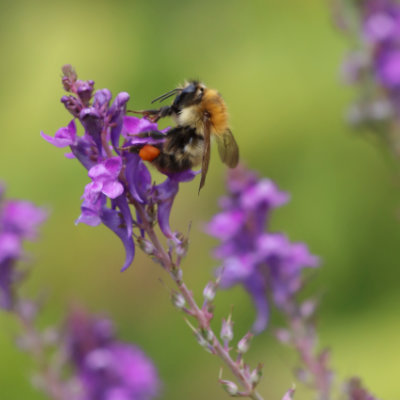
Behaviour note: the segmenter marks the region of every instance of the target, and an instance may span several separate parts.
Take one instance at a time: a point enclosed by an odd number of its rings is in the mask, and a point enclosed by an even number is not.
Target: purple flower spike
[[[169,225],[169,217],[174,200],[179,188],[179,183],[192,180],[197,173],[189,170],[176,174],[165,174],[165,181],[156,185],[147,166],[138,155],[141,146],[148,144],[163,143],[164,137],[155,140],[147,135],[137,136],[142,133],[154,131],[166,133],[158,130],[157,124],[146,119],[126,116],[126,110],[129,94],[121,91],[111,103],[112,95],[108,89],[94,90],[94,82],[78,80],[77,74],[69,64],[63,68],[62,84],[68,95],[62,98],[63,105],[79,120],[84,129],[84,134],[79,137],[74,121],[57,131],[54,138],[41,133],[45,140],[58,147],[70,146],[70,152],[66,154],[67,158],[77,159],[88,171],[91,182],[86,185],[82,198],[81,213],[76,222],[95,226],[103,223],[120,238],[125,248],[126,258],[122,269],[126,269],[132,262],[135,252],[134,237],[145,239],[147,229],[158,223],[161,230],[168,239],[172,238],[177,240]]]
[[[136,346],[118,341],[115,337],[114,330],[111,322],[107,319],[89,316],[81,311],[72,313],[67,323],[66,348],[68,357],[74,370],[77,380],[80,384],[84,400],[152,400],[158,393],[160,384],[157,372],[151,360]]]
[[[275,305],[281,308],[286,306],[286,301],[297,293],[302,283],[302,271],[305,266],[314,267],[318,265],[318,259],[309,253],[307,246],[301,243],[291,243],[283,234],[266,231],[271,210],[288,202],[288,195],[284,192],[280,191],[272,181],[265,179],[258,179],[255,173],[247,170],[243,167],[239,167],[229,174],[227,185],[230,194],[219,201],[224,209],[215,216],[206,227],[206,231],[211,235],[219,239],[221,243],[214,252],[215,256],[222,260],[222,265],[218,270],[221,280],[221,288],[228,288],[236,284],[242,284],[252,297],[257,311],[257,316],[253,328],[253,333],[259,333],[267,327],[269,309],[267,301],[267,294],[272,294]]]

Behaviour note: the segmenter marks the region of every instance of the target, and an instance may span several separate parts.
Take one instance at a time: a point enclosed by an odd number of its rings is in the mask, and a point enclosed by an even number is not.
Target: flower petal
[[[125,174],[127,179],[129,190],[134,199],[143,204],[148,202],[148,197],[151,187],[151,175],[145,164],[143,163],[138,154],[131,153],[127,156],[127,160]]]
[[[105,225],[115,233],[121,240],[125,248],[126,256],[124,264],[121,270],[122,271],[128,268],[133,261],[135,253],[135,247],[134,242],[132,236],[127,235],[127,229],[122,227],[124,223],[121,219],[119,211],[114,210],[104,209],[101,215],[101,219],[104,225]]]
[[[130,96],[127,92],[121,92],[115,97],[114,101],[109,110],[109,115],[111,116],[110,123],[112,127],[111,130],[111,142],[115,151],[119,154],[119,143],[121,131],[123,124],[123,120],[126,109],[126,104],[129,100]]]
[[[155,187],[156,191],[156,200],[158,204],[158,220],[159,226],[163,234],[168,238],[172,238],[173,234],[170,227],[169,220],[171,210],[174,199],[179,187],[179,183],[169,178],[167,178],[164,182],[160,184]]]
[[[122,161],[121,157],[116,156],[108,159],[104,162],[104,165],[110,176],[114,178],[117,178],[122,168]]]
[[[47,141],[57,147],[61,148],[70,145],[74,144],[76,139],[76,128],[74,120],[72,120],[67,127],[63,127],[58,130],[53,137],[47,135],[43,132],[41,132],[41,136]]]
[[[245,219],[245,213],[241,210],[233,210],[220,213],[214,216],[212,220],[207,224],[206,228],[206,232],[211,235],[222,240],[227,240],[237,233],[243,223]]]
[[[78,137],[76,141],[73,145],[70,145],[71,150],[74,155],[81,163],[88,170],[96,164],[97,155],[94,159],[94,153],[92,147],[92,143],[88,140],[89,136],[87,137]]]
[[[128,138],[130,134],[133,135],[149,131],[154,131],[158,130],[157,124],[150,121],[145,118],[139,118],[131,116],[123,116],[123,128],[122,132],[124,137]]]
[[[19,258],[22,253],[21,240],[18,234],[14,233],[2,232],[0,235],[0,271],[2,267],[1,263],[8,259],[13,258]]]
[[[108,197],[112,199],[114,199],[121,195],[124,191],[124,187],[123,186],[120,182],[116,181],[108,181],[103,184],[102,193],[106,195]]]
[[[125,224],[127,231],[127,236],[132,236],[133,230],[133,220],[129,205],[125,196],[120,196],[113,200],[113,205],[117,206],[120,210],[125,222]]]
[[[92,107],[88,107],[81,110],[79,118],[84,128],[86,133],[91,137],[96,144],[99,151],[101,154],[102,148],[101,136],[103,127],[103,119],[99,112],[96,108]]]
[[[107,109],[110,101],[112,97],[110,90],[106,89],[101,89],[96,91],[93,97],[93,107],[94,107],[100,111],[100,112]]]

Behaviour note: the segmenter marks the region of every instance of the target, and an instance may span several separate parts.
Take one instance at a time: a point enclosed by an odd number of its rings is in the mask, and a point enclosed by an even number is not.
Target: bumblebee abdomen
[[[163,146],[162,152],[158,157],[154,159],[153,164],[159,169],[164,172],[180,172],[189,169],[198,165],[201,163],[204,149],[204,140],[203,136],[197,133],[196,129],[188,126],[178,126],[168,131],[167,135],[167,139]]]

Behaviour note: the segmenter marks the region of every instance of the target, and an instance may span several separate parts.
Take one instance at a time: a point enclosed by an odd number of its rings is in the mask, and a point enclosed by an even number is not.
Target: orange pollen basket
[[[157,148],[153,146],[149,145],[144,145],[139,152],[139,155],[142,160],[147,161],[152,161],[159,156],[160,152],[161,151]]]

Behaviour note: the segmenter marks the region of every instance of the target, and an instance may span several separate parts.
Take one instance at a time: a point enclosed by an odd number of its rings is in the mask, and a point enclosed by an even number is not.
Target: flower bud
[[[145,254],[152,255],[154,252],[154,245],[149,241],[141,237],[140,236],[137,240],[138,244],[141,249]]]
[[[176,255],[181,257],[185,256],[188,250],[189,244],[189,238],[180,233],[178,233],[175,238],[174,243]]]
[[[213,330],[207,329],[203,329],[202,332],[203,337],[208,341],[210,342],[214,339],[214,335],[212,331]]]
[[[216,293],[216,286],[214,282],[209,282],[205,287],[203,291],[203,295],[205,299],[207,302],[211,302],[214,300]]]
[[[262,376],[262,370],[263,364],[259,364],[251,373],[250,376],[250,380],[251,382],[254,386],[259,383],[260,380]]]
[[[181,268],[174,266],[171,271],[171,274],[174,280],[177,282],[181,281],[183,276],[183,272]]]
[[[62,96],[61,101],[64,105],[65,107],[73,116],[78,118],[82,107],[79,102],[75,97],[71,96]]]
[[[98,111],[93,107],[89,107],[81,110],[80,115],[79,113],[79,118],[82,124],[89,135],[96,141],[99,137],[102,131],[104,121],[102,117]]]
[[[226,343],[229,343],[233,338],[233,330],[232,323],[230,318],[229,316],[228,320],[223,319],[222,322],[222,326],[220,334],[221,339]]]
[[[248,332],[238,343],[237,347],[239,353],[243,354],[247,352],[250,346],[250,340],[252,339],[253,335],[252,333]]]
[[[225,380],[220,380],[220,382],[222,385],[224,389],[229,395],[234,396],[238,394],[238,389],[237,385],[233,382]]]
[[[70,92],[74,84],[77,79],[77,75],[74,69],[71,65],[67,64],[62,67],[62,74],[63,72],[62,82],[64,89],[68,92]]]
[[[171,298],[173,305],[179,309],[180,309],[184,308],[186,303],[184,298],[183,295],[177,292],[173,291],[171,295]]]
[[[63,76],[67,78],[72,81],[76,81],[77,77],[76,71],[74,69],[71,64],[66,64],[62,66],[62,70]]]
[[[293,387],[293,388],[286,392],[286,393],[282,399],[283,400],[292,400],[293,398],[294,393],[295,391],[295,387]]]
[[[280,341],[283,344],[288,344],[291,342],[292,338],[292,336],[290,332],[286,329],[280,328],[281,329],[276,329],[275,334],[275,336],[279,342]]]
[[[87,107],[92,96],[93,90],[94,81],[83,81],[79,80],[76,82],[77,92],[77,93],[82,102],[83,102]]]
[[[316,301],[315,301],[311,299],[304,301],[300,306],[300,312],[301,316],[305,318],[309,318],[315,313],[316,307],[317,306]]]

